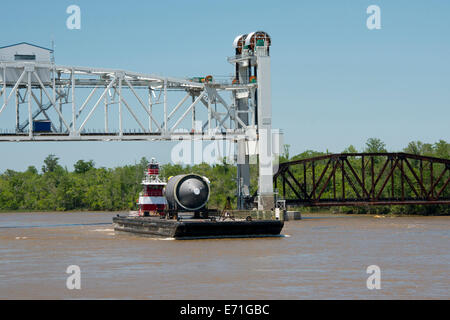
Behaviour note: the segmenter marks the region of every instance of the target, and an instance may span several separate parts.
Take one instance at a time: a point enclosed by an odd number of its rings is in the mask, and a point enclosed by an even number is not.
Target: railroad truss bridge
[[[378,205],[403,205],[450,204],[450,160],[403,153],[349,153],[347,154],[333,154],[281,163],[278,171],[274,176],[274,185],[279,192],[279,196],[286,200],[286,205],[307,206],[355,206]]]

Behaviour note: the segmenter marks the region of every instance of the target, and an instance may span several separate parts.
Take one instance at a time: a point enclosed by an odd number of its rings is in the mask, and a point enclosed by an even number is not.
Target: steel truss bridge
[[[278,172],[274,176],[274,185],[279,191],[279,196],[286,200],[286,205],[297,206],[355,206],[378,205],[403,205],[450,204],[450,160],[403,153],[350,153],[346,154],[332,154],[312,158],[280,163]]]
[[[185,79],[170,78],[119,70],[63,66],[45,63],[31,62],[1,62],[0,72],[3,76],[0,85],[0,120],[3,128],[9,124],[9,129],[0,129],[0,141],[83,141],[150,140],[196,139],[207,140],[224,139],[237,141],[241,139],[256,140],[256,116],[254,100],[257,83],[231,84],[217,83],[213,80],[202,83]],[[235,100],[225,99],[224,93],[235,95],[245,95],[250,102],[248,110],[236,110]],[[36,120],[51,120],[51,132],[34,132],[32,123]],[[247,122],[242,121],[246,112]]]

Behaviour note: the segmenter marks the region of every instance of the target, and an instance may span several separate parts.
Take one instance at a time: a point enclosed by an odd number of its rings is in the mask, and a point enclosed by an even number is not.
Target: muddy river
[[[280,238],[183,240],[160,239],[114,233],[111,221],[115,213],[84,213],[0,213],[0,299],[22,298],[27,299],[284,299],[450,299],[450,217],[408,217],[340,216],[321,214],[305,215],[303,220],[286,222]],[[68,290],[66,281],[72,274],[66,273],[68,266],[79,266],[81,289]],[[376,275],[381,289],[368,290],[367,279]],[[376,265],[380,272],[376,274],[367,274],[367,267]]]

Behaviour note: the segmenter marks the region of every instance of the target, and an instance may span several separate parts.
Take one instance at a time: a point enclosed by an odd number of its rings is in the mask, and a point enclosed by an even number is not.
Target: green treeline
[[[50,155],[45,159],[40,173],[34,166],[30,166],[25,172],[18,172],[11,170],[6,170],[0,177],[0,210],[4,211],[11,210],[56,211],[81,210],[103,210],[107,211],[126,210],[134,208],[138,195],[142,190],[141,182],[148,163],[147,158],[142,158],[140,163],[111,169],[105,168],[96,168],[93,161],[80,160],[75,163],[73,171],[69,171],[58,163],[59,158],[54,155]],[[235,197],[235,186],[236,166],[227,164],[212,166],[201,164],[193,166],[186,166],[167,164],[161,166],[161,176],[166,179],[171,176],[193,172],[208,177],[211,182],[211,188],[210,207],[222,207],[228,196]]]
[[[141,188],[140,183],[149,160],[144,158],[137,164],[113,168],[96,168],[93,161],[80,160],[76,162],[72,171],[62,167],[59,163],[59,159],[54,155],[50,155],[45,159],[40,171],[32,165],[24,172],[7,170],[0,175],[0,210],[66,211],[71,210],[103,210],[107,211],[135,209],[135,203]],[[211,195],[209,204],[210,208],[223,208],[227,197],[231,197],[235,204],[236,180],[236,166],[223,163],[216,165],[201,164],[192,166],[183,166],[176,164],[166,164],[161,166],[161,176],[166,179],[171,176],[184,173],[196,173],[208,177],[211,182]],[[394,212],[427,214],[438,213],[450,214],[450,206],[417,206],[411,207],[401,206],[365,208],[348,208],[344,207],[331,209],[346,212],[362,213],[369,212],[383,213]],[[441,140],[433,144],[418,142],[411,142],[403,151],[409,153],[450,159],[450,144],[445,141]],[[286,144],[284,154],[279,161],[293,160],[328,154],[323,152],[307,151],[293,157],[289,157],[289,146]],[[367,141],[364,152],[386,152],[385,144],[381,140],[373,138]],[[257,183],[256,166],[252,165],[252,193],[255,192]],[[352,145],[343,151],[349,153],[358,152]],[[434,175],[438,176],[441,169],[436,166]],[[356,168],[360,168],[359,161],[351,164]],[[319,164],[315,169],[320,170],[325,164]],[[348,190],[348,197],[352,196],[352,190]],[[417,169],[418,163],[411,164]],[[287,197],[292,196],[288,190]],[[326,192],[332,192],[329,187]],[[449,196],[447,187],[446,195]]]

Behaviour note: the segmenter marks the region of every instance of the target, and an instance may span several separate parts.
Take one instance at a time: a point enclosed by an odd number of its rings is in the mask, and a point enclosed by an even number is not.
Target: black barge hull
[[[119,216],[113,218],[114,228],[117,231],[128,232],[145,235],[166,237],[179,238],[185,238],[246,237],[279,236],[284,225],[283,221],[275,220],[237,221],[230,220],[226,221],[196,220],[197,219],[179,221],[162,219],[155,217],[129,217]]]

